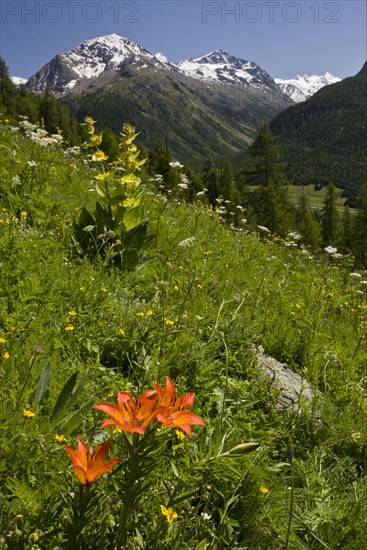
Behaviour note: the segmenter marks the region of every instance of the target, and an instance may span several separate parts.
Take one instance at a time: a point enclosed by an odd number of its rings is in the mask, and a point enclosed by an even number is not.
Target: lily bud
[[[260,444],[256,442],[247,442],[238,445],[233,448],[229,450],[227,454],[234,455],[241,455],[248,454],[256,450],[260,447]]]

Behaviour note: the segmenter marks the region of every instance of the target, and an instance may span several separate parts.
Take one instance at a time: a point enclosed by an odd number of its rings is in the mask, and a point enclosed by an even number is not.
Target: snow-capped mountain
[[[210,83],[215,82],[223,84],[239,84],[243,86],[251,86],[256,88],[260,87],[270,89],[275,89],[276,85],[271,76],[254,62],[244,60],[231,55],[223,50],[217,50],[198,58],[194,59],[190,58],[177,64],[177,67],[185,74],[191,77]]]
[[[297,75],[295,78],[286,80],[275,78],[275,81],[281,88],[293,101],[298,102],[304,101],[310,97],[320,89],[327,85],[339,82],[341,79],[332,75],[328,71],[322,76],[315,75],[310,76],[306,74],[302,76]]]
[[[52,59],[33,76],[28,81],[27,87],[33,91],[39,92],[49,90],[61,95],[75,91],[82,91],[91,81],[95,81],[103,75],[108,82],[108,73],[116,73],[124,62],[128,62],[139,68],[144,68],[148,66],[153,66],[159,69],[163,68],[169,70],[175,67],[169,63],[150,53],[135,42],[115,34],[111,34],[82,42],[79,46],[69,52],[58,54]]]
[[[22,84],[26,85],[25,84],[27,83],[27,79],[20,77],[15,76],[11,76],[10,78],[14,85],[19,86]]]

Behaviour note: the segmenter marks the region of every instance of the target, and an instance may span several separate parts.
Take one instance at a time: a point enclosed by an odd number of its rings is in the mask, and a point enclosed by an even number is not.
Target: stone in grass
[[[301,413],[304,409],[302,403],[311,405],[315,397],[320,395],[318,391],[312,387],[310,383],[289,368],[287,364],[281,363],[274,358],[265,354],[263,349],[260,345],[256,350],[257,363],[256,367],[266,380],[271,382],[271,386],[279,391],[279,399],[275,410],[282,411],[292,408],[293,410],[297,408]]]

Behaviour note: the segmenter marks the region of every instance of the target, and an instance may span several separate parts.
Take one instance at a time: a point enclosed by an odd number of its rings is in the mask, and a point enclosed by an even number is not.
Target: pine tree
[[[340,217],[337,208],[337,204],[338,194],[335,185],[330,182],[326,188],[326,194],[321,214],[321,226],[323,246],[338,246],[340,241],[340,232],[341,228],[340,221]]]
[[[218,171],[214,163],[213,157],[209,154],[204,162],[201,174],[201,177],[203,188],[207,189],[209,203],[214,207],[217,205],[216,200],[220,195],[218,187]]]
[[[321,243],[321,229],[311,211],[309,200],[303,189],[303,190],[296,212],[296,218],[297,228],[302,236],[302,242],[308,246],[314,251],[318,249]]]
[[[357,209],[354,222],[354,241],[353,250],[356,260],[357,267],[367,268],[367,184],[364,184],[361,188],[357,198]]]
[[[285,234],[294,227],[294,208],[290,203],[287,197],[286,183],[288,183],[284,173],[285,166],[281,161],[281,151],[279,146],[276,141],[276,137],[271,133],[268,123],[262,123],[259,127],[257,136],[249,151],[251,162],[251,169],[247,171],[246,181],[250,185],[257,186],[253,189],[252,198],[252,208],[256,215],[258,224],[266,226],[272,233]]]
[[[276,138],[270,130],[269,123],[265,122],[259,126],[257,136],[250,148],[249,152],[251,161],[251,168],[247,173],[247,182],[251,185],[261,185],[266,187],[270,185],[281,186],[288,183],[284,174],[285,164],[281,162],[281,151]]]

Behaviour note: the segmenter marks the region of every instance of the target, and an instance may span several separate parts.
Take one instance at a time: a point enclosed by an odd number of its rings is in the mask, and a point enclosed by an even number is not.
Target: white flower
[[[267,227],[258,225],[257,228],[266,233],[271,233],[269,229]]]
[[[360,278],[362,277],[361,274],[360,274],[356,272],[352,272],[351,274],[350,272],[350,276],[354,278]]]
[[[201,192],[197,192],[196,195],[197,196],[204,196],[205,195],[205,191],[199,191]]]
[[[32,160],[33,161],[27,161],[27,163],[30,167],[34,167],[37,166],[37,162],[36,162]]]
[[[173,168],[183,168],[183,165],[178,161],[172,161],[168,164]]]
[[[183,247],[187,247],[191,246],[191,244],[195,241],[195,237],[190,237],[185,239],[178,244],[178,247],[183,248]]]
[[[188,189],[188,185],[185,183],[179,183],[178,186],[180,189]]]
[[[323,250],[329,254],[333,254],[337,253],[337,248],[331,247],[332,246],[328,246],[324,248],[325,249]]]

